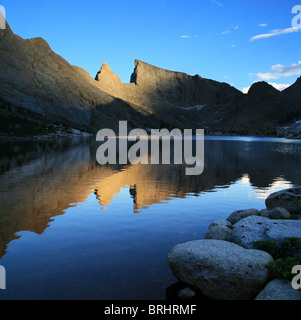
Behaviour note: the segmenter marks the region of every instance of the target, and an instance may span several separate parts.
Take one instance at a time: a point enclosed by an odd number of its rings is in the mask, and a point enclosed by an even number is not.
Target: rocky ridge
[[[2,133],[30,135],[34,131],[46,131],[58,125],[87,132],[96,132],[102,128],[117,129],[119,120],[128,120],[130,128],[201,128],[206,129],[206,133],[217,133],[239,135],[276,135],[279,127],[301,120],[301,103],[300,78],[289,88],[281,92],[264,82],[255,83],[246,95],[228,84],[204,78],[198,75],[191,76],[181,72],[170,71],[153,66],[140,60],[135,60],[135,67],[130,82],[125,84],[110,68],[105,62],[94,79],[85,70],[71,65],[60,56],[53,52],[47,42],[41,38],[23,39],[13,33],[8,24],[6,29],[0,31],[0,109]]]
[[[180,115],[183,121],[188,120],[193,127],[197,121],[197,127],[205,128],[208,133],[217,132],[230,134],[277,135],[277,129],[283,125],[301,118],[301,95],[298,89],[300,85],[300,79],[293,85],[282,93],[265,82],[256,82],[246,95],[227,84],[203,78],[198,75],[191,76],[184,73],[165,70],[135,59],[135,68],[129,84],[123,84],[118,76],[117,77],[105,62],[96,77],[101,89],[123,100],[146,108],[171,123],[169,114],[173,114],[177,119],[180,110],[185,112]]]
[[[144,126],[152,123],[156,124],[158,120],[145,109],[140,109],[108,94],[100,89],[97,83],[85,70],[71,65],[60,56],[53,52],[47,42],[41,38],[23,39],[14,34],[8,24],[6,30],[0,30],[0,95],[1,129],[7,126],[7,130],[15,131],[20,126],[26,123],[33,128],[38,126],[42,127],[61,124],[67,127],[90,132],[94,132],[103,127],[117,127],[119,119],[129,119],[129,127]],[[11,127],[8,126],[11,122]]]

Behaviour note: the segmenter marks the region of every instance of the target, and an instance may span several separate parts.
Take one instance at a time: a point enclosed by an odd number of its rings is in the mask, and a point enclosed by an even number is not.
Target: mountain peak
[[[6,21],[6,28],[4,29],[0,29],[0,42],[6,38],[11,40],[15,38],[15,36],[8,23]]]
[[[299,77],[294,84],[289,87],[283,91],[283,94],[288,96],[293,99],[299,101],[301,101],[301,77]]]
[[[96,82],[97,81],[100,88],[110,94],[114,96],[119,96],[122,92],[123,84],[119,76],[115,74],[109,66],[107,62],[104,62],[102,66],[98,72],[95,78]]]
[[[262,82],[257,82],[253,84],[249,90],[248,95],[262,95],[262,94],[266,95],[270,94],[274,94],[281,93],[276,88],[264,81],[260,81]]]
[[[301,85],[301,76],[296,80],[295,84],[296,86],[296,84]]]
[[[135,59],[135,68],[131,76],[130,83],[133,83],[137,85],[143,85],[144,81],[142,80],[144,79],[146,75],[150,75],[154,73],[156,69],[157,70],[161,68],[159,68],[154,66],[137,59]],[[138,77],[139,74],[139,79]]]
[[[107,70],[112,71],[111,68],[110,68],[108,63],[106,62],[104,62],[101,68],[101,70]]]
[[[95,78],[95,80],[100,81],[101,79],[102,78],[108,76],[109,74],[113,75],[114,74],[116,76],[109,66],[107,62],[106,63],[105,61],[99,70]]]

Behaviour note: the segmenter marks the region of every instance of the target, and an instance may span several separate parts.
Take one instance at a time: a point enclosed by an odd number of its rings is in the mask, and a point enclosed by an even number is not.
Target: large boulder
[[[295,187],[297,188],[292,188],[279,191],[270,195],[269,196],[266,200],[266,206],[268,210],[270,210],[276,207],[280,207],[284,208],[289,212],[292,214],[301,214],[301,187]]]
[[[169,254],[168,259],[169,265],[175,276],[181,281],[192,287],[202,291],[205,296],[210,299],[221,300],[245,300],[254,299],[267,283],[269,274],[266,265],[274,261],[272,257],[266,252],[257,250],[247,250],[235,244],[226,241],[216,240],[199,240],[178,245],[173,248]]]
[[[292,287],[291,282],[283,280],[277,279],[275,279],[267,284],[265,288],[259,293],[255,300],[301,300],[301,290],[294,290]]]
[[[250,216],[236,223],[230,236],[229,241],[239,245],[245,248],[253,249],[253,242],[258,241],[274,240],[276,243],[281,244],[284,239],[291,237],[296,237],[301,238],[301,220],[274,220],[263,217],[257,216]]]
[[[230,223],[235,224],[241,220],[249,216],[254,215],[258,216],[259,214],[259,210],[255,209],[247,209],[245,210],[241,210],[233,212],[227,219]]]

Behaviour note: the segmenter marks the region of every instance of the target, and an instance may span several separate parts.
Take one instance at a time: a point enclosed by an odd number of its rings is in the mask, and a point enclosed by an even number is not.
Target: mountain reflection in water
[[[161,204],[163,216],[164,204],[175,199],[198,198],[200,207],[202,206],[202,196],[207,193],[227,190],[237,182],[250,186],[258,198],[264,200],[267,195],[279,189],[301,184],[301,142],[275,139],[230,138],[207,137],[205,143],[205,169],[201,176],[185,176],[186,165],[114,165],[100,166],[96,161],[96,151],[98,146],[94,140],[84,139],[62,139],[58,141],[32,141],[20,142],[16,141],[1,143],[0,173],[0,258],[4,257],[10,242],[20,237],[18,233],[26,231],[42,234],[57,216],[64,215],[69,208],[74,208],[93,196],[98,203],[100,212],[104,210],[108,211],[112,203],[127,189],[133,214],[143,215],[155,204]],[[243,208],[246,201],[246,194],[241,194],[242,198],[237,200]],[[207,210],[212,211],[214,221],[214,201]],[[228,208],[224,208],[226,215],[231,213]],[[187,213],[191,210],[185,202]],[[236,191],[238,198],[241,191]]]

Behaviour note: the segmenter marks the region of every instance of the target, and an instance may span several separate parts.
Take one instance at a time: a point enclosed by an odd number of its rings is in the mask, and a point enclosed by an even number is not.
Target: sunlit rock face
[[[191,107],[199,105],[227,103],[229,103],[232,98],[242,96],[241,92],[227,84],[203,78],[198,75],[192,76],[179,72],[175,72],[156,67],[139,60],[135,60],[135,68],[131,78],[131,82],[136,84],[138,87],[143,88],[147,91],[152,91],[163,98],[178,106],[185,107]]]
[[[203,78],[199,75],[191,76],[184,73],[171,71],[159,68],[139,60],[135,60],[135,67],[129,84],[123,84],[120,79],[109,67],[106,62],[95,77],[102,90],[112,95],[151,112],[167,123],[181,127],[190,121],[190,126],[194,127],[196,123],[200,127],[204,128],[209,132],[218,132],[238,134],[271,135],[276,135],[279,126],[301,118],[300,89],[300,78],[292,86],[281,92],[265,82],[260,82],[253,84],[247,95],[227,84]]]
[[[191,76],[184,73],[171,71],[156,67],[139,60],[135,60],[135,66],[130,83],[126,84],[121,82],[120,78],[111,70],[107,63],[104,63],[95,78],[102,90],[133,105],[138,106],[152,114],[157,115],[161,122],[168,126],[171,125],[182,128],[191,128],[198,127],[202,117],[199,111],[206,107],[221,106],[225,107],[233,105],[235,101],[243,96],[241,92],[227,84],[203,78],[198,75]]]

